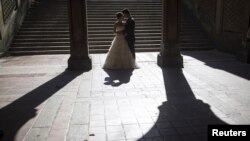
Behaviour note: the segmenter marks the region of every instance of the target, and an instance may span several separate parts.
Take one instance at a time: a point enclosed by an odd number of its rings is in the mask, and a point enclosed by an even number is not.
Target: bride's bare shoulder
[[[114,24],[114,26],[123,26],[124,24],[122,22],[116,21]]]
[[[120,25],[121,23],[119,21],[115,21],[114,24],[116,26]]]

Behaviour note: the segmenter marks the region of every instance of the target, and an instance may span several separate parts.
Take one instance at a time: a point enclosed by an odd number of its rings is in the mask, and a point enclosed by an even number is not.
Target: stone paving
[[[162,69],[156,65],[156,61],[157,53],[137,53],[137,62],[140,68],[133,70],[123,70],[117,71],[103,70],[101,67],[105,59],[105,54],[92,54],[93,70],[86,72],[70,72],[66,70],[68,55],[45,55],[12,57],[0,58],[0,129],[4,129],[4,135],[1,141],[65,141],[177,141],[203,141],[207,140],[207,124],[250,124],[250,97],[249,93],[250,89],[250,65],[239,62],[237,62],[233,56],[212,50],[213,51],[202,51],[182,52],[184,59],[184,69]]]

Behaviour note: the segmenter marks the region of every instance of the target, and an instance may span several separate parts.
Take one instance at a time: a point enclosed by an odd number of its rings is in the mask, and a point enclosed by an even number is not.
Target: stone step
[[[42,20],[40,21],[25,21],[23,22],[24,26],[26,24],[61,24],[66,25],[64,24],[69,24],[68,21],[46,21]],[[89,19],[87,23],[90,24],[102,24],[100,23],[107,24],[114,24],[115,20],[116,21],[113,17],[112,19],[101,18],[103,19],[99,18],[101,19]],[[161,23],[161,18],[150,18],[144,19],[146,18],[139,18],[141,19],[136,19],[136,23]]]
[[[135,29],[135,33],[159,33],[162,31],[159,29]],[[106,33],[111,33],[114,31],[110,30],[112,31],[108,30],[101,30],[97,31],[88,31],[89,34],[94,34],[101,33],[99,34],[103,33],[101,34]]]
[[[12,47],[18,47],[22,46],[21,47],[25,46],[29,47],[40,46],[68,46],[70,45],[70,41],[68,40],[63,40],[65,41],[61,40],[48,41],[34,40],[30,41],[28,40],[19,42],[16,40],[15,39],[11,46]],[[160,44],[161,41],[159,40],[136,40],[135,44]],[[113,40],[108,40],[110,41],[89,41],[89,45],[110,45],[112,41]]]
[[[122,8],[126,8],[130,9],[134,8],[138,9],[139,8],[157,8],[161,7],[161,4],[145,4],[139,3],[135,3],[133,4],[116,4],[118,5],[114,4],[87,4],[87,8],[92,9],[90,10],[95,9],[109,9],[113,8],[111,9]]]
[[[108,37],[112,37],[116,36],[112,33],[110,32],[108,33],[102,33],[98,34],[100,33],[94,34],[89,34],[88,37],[91,38],[95,38]],[[161,32],[156,32],[154,33],[135,33],[135,37],[137,38],[138,37],[148,37],[157,36],[161,36]]]
[[[26,42],[60,42],[69,42],[70,40],[69,36],[58,36],[60,35],[54,36],[32,36],[34,35],[27,37],[29,36],[22,36],[18,35],[20,36],[16,36],[15,41],[14,39],[13,43]],[[189,35],[188,37],[182,38],[180,38],[180,42],[185,43],[185,42],[189,43],[190,41],[195,42],[210,42],[209,39],[205,38],[191,38]],[[88,38],[89,42],[97,42],[104,41],[104,42],[108,41],[112,41],[114,34],[113,36],[105,37]],[[150,36],[146,37],[142,36],[140,37],[136,37],[137,42],[138,41],[141,41],[148,40],[146,41],[155,40],[153,41],[161,39],[161,36]]]
[[[43,21],[45,20],[37,21],[26,21],[26,20],[22,23],[25,24],[69,24],[68,21],[45,21],[47,20]]]
[[[96,9],[92,10],[94,9],[90,9],[86,12],[88,12],[88,15],[95,15],[104,14],[102,15],[107,14],[113,15],[117,12],[121,11],[123,8],[119,9]],[[137,15],[137,14],[139,15],[144,14],[142,15],[147,14],[152,13],[150,14],[158,13],[162,13],[161,8],[156,8],[158,9],[135,9],[131,10],[131,15]]]
[[[108,16],[108,17],[115,16],[115,13],[118,11],[103,11],[99,10],[101,11],[88,11],[88,17],[92,17],[105,16],[105,17]],[[142,11],[143,10],[139,11],[133,11],[133,12],[131,11],[132,16],[134,17],[138,16],[151,15],[161,16],[161,13],[163,12],[156,10],[146,10]]]
[[[31,13],[27,13],[27,18],[64,18],[68,16],[68,11],[62,11],[54,12],[54,14],[53,15],[49,14],[46,13],[42,14],[39,12],[35,12],[35,14],[34,11]],[[88,10],[88,16],[96,16],[101,15],[110,16],[114,16],[116,12],[118,12],[122,10],[122,8],[120,9],[114,9],[110,10],[108,9],[106,10],[104,9]],[[161,10],[157,9],[139,9],[141,10],[135,9],[131,10],[132,17],[133,16],[149,15],[157,15],[162,13]]]
[[[87,7],[90,9],[97,8],[107,8],[109,9],[119,7],[126,8],[137,7],[135,8],[142,7],[161,7],[161,3],[145,3],[141,2],[135,3],[137,2],[129,3],[124,3],[118,2],[120,3],[99,3],[97,4],[87,3]]]
[[[37,51],[42,50],[40,51],[49,50],[70,50],[70,46],[45,46],[47,47],[43,46],[31,46],[33,47],[25,46],[21,46],[17,47],[14,47],[10,48],[10,51]]]
[[[136,18],[135,20],[136,24],[138,22],[161,22],[161,17],[146,17],[144,18]],[[88,18],[89,23],[90,22],[94,22],[101,21],[101,22],[105,21],[114,23],[116,20],[115,16],[114,18]],[[52,22],[54,21],[50,21],[48,22]]]
[[[136,19],[143,19],[147,18],[145,19],[152,18],[160,18],[163,16],[159,14],[161,13],[153,14],[154,13],[146,14],[145,13],[140,15],[139,14],[133,15],[133,18]],[[107,15],[108,14],[104,14],[98,15],[100,14],[96,15],[98,14],[94,15],[88,15],[88,19],[102,19],[104,17],[107,19],[112,19],[116,18],[115,13],[111,14]]]
[[[43,14],[41,15],[37,14],[33,14],[31,15],[27,14],[25,18],[25,21],[30,20],[46,20],[46,21],[50,20],[54,21],[52,20],[57,20],[61,21],[60,20],[64,21],[68,21],[68,15],[66,12],[65,14],[63,13],[58,14],[54,13],[56,15],[47,15]]]
[[[113,25],[116,20],[115,13],[122,10],[125,7],[130,9],[131,13],[135,19],[136,25],[135,30],[136,42],[135,46],[137,52],[146,51],[160,51],[162,16],[162,7],[160,1],[149,2],[127,1],[97,1],[99,2],[91,1],[87,1],[88,33],[89,53],[106,53],[108,50],[115,35],[113,32]],[[15,37],[11,46],[10,51],[12,55],[24,55],[47,54],[68,54],[70,49],[69,27],[67,5],[67,0],[62,1],[56,0],[43,0],[41,3],[35,2],[29,10],[21,28]],[[190,14],[187,14],[184,10],[180,10],[178,17],[183,17],[179,20],[180,34],[180,49],[183,50],[212,49],[211,44],[197,23]]]
[[[92,23],[87,25],[89,26],[87,27],[113,27],[114,23],[110,23],[112,24],[108,23],[104,24],[100,23]],[[139,26],[161,26],[161,22],[159,23],[146,23],[138,22],[140,23],[136,22],[136,27]]]
[[[12,49],[31,49],[33,48],[35,50],[40,49],[44,50],[45,49],[53,49],[54,47],[57,48],[61,48],[66,49],[64,48],[69,48],[69,44],[65,45],[51,44],[43,45],[45,44],[34,44],[31,46],[30,46],[26,44],[14,44],[18,46],[12,46]],[[160,45],[160,43],[156,42],[158,43],[147,43],[141,42],[143,43],[137,43],[135,44],[135,48],[140,48],[145,47],[143,48],[154,47],[159,47]],[[94,49],[98,48],[107,49],[110,47],[111,43],[111,41],[109,41],[109,44],[102,44],[96,45],[90,44],[89,47],[90,49]]]
[[[145,19],[141,20],[140,21],[138,20],[134,21],[137,23],[135,24],[142,23],[140,24],[145,23],[149,23],[147,24],[151,23],[155,24],[156,23],[161,23],[161,20],[157,20],[151,19],[150,20],[148,19],[146,20]],[[101,23],[106,24],[114,24],[115,20],[114,19],[110,21],[99,21],[101,20],[97,21],[89,21],[86,23],[91,24],[103,24]]]
[[[132,7],[125,7],[128,8],[131,12],[131,13],[135,10],[143,10],[147,9],[152,10],[156,10],[162,7],[156,6],[134,6]],[[115,11],[117,11],[115,12],[120,11],[124,8],[125,8],[124,6],[114,7],[99,7],[95,6],[97,7],[88,7],[92,9],[90,10],[107,10],[112,11],[110,10]]]
[[[112,36],[107,36],[109,37],[105,36],[107,37],[102,37],[88,38],[89,41],[112,41],[114,37]],[[137,35],[136,40],[157,40],[161,39],[161,36],[145,36],[147,37],[143,36],[139,37]]]
[[[58,37],[56,38],[46,38],[48,37],[42,38],[35,38],[29,37],[31,38],[25,37],[27,38],[18,38],[14,39],[13,43],[20,43],[25,42],[23,43],[30,42],[70,42],[70,38],[69,37],[67,38],[61,38],[63,37],[59,38]]]
[[[109,1],[111,0],[105,1],[95,1],[89,0],[91,1],[87,1],[87,4],[113,4],[111,5],[119,4],[117,5],[122,4],[151,4],[149,5],[153,4],[151,5],[156,4],[160,4],[161,2],[160,0],[150,1],[132,1],[134,0],[128,1],[117,1],[113,0]]]
[[[36,27],[38,28],[22,28],[19,30],[20,32],[25,31],[23,32],[28,32],[33,31],[31,32],[35,31],[39,31],[43,32],[47,31],[52,32],[53,31],[57,32],[58,31],[63,31],[61,32],[65,31],[69,31],[69,27],[67,28],[62,28],[58,27],[52,28],[40,28]]]
[[[139,44],[135,44],[135,48],[159,48],[160,47],[160,43],[150,43],[152,44],[148,43],[144,44],[145,43],[141,43]],[[89,45],[89,48],[92,49],[109,49],[111,45],[111,41],[110,44],[98,45]]]
[[[20,27],[23,28],[56,28],[54,27],[63,28],[69,28],[69,24],[24,24]]]
[[[40,50],[38,51],[13,51],[9,53],[13,56],[31,55],[42,55],[57,54],[68,54],[71,52],[68,50]],[[161,51],[159,49],[151,48],[141,48],[139,49],[135,49],[137,53],[138,52],[157,52]],[[91,54],[96,53],[106,53],[109,51],[106,49],[95,49],[93,50],[89,50],[90,55]]]
[[[17,35],[46,35],[50,34],[52,35],[56,35],[61,34],[59,35],[65,34],[69,34],[69,31],[41,31],[42,30],[38,31],[24,31],[20,30]],[[98,36],[102,36],[105,35],[103,36],[112,35],[112,34],[115,35],[112,32],[114,31],[110,30],[101,30],[99,31],[88,31],[89,35],[87,36],[91,37],[96,36],[100,35]],[[135,30],[135,34],[147,34],[147,35],[152,33],[161,34],[161,30]],[[196,34],[198,35],[202,35],[201,32],[200,34]],[[184,32],[183,35],[186,35]]]
[[[102,5],[108,5],[112,6],[119,5],[127,5],[125,4],[130,5],[159,5],[162,3],[159,1],[134,1],[136,0],[132,1],[133,0],[129,1],[114,1],[116,0],[110,1],[103,1],[99,0],[101,1],[89,1],[88,0],[87,5],[99,5],[97,4]]]
[[[34,50],[30,51],[12,51],[11,50],[10,55],[15,56],[30,55],[42,55],[57,54],[68,54],[71,52],[68,50],[43,50],[35,51],[37,50]]]
[[[18,35],[47,35],[51,34],[52,35],[56,35],[61,34],[59,35],[65,34],[69,34],[69,31],[21,31],[16,34]]]
[[[69,30],[69,27],[56,27],[58,26],[52,27],[29,27],[25,26],[27,27],[22,27],[20,31],[60,31]],[[136,31],[137,30],[141,30],[146,29],[144,30],[150,29],[154,29],[161,30],[162,27],[160,26],[150,26],[152,25],[146,26],[140,26],[139,25],[135,26]],[[97,31],[104,30],[109,30],[113,31],[113,26],[107,27],[101,26],[97,26],[99,27],[88,27],[89,32],[90,31],[94,31],[92,30],[96,31],[99,30]]]
[[[59,34],[57,35],[17,35],[16,34],[15,39],[25,40],[25,39],[29,40],[30,39],[35,39],[33,40],[38,39],[40,39],[38,40],[43,39],[48,39],[48,40],[52,38],[56,39],[65,38],[69,38],[69,34]]]
[[[162,7],[161,6],[153,7],[150,6],[146,7],[139,6],[129,7],[125,7],[121,5],[122,6],[117,7],[113,7],[111,6],[104,9],[104,8],[95,9],[91,8],[92,9],[88,8],[87,7],[87,11],[90,12],[99,12],[97,11],[101,12],[99,11],[110,12],[117,12],[121,11],[125,8],[127,8],[132,12],[130,13],[134,12],[132,13],[136,12],[147,11],[147,10],[151,12],[152,11],[159,11],[157,12],[161,11]]]
[[[161,30],[162,27],[160,26],[137,26],[136,24],[135,29],[136,30],[141,30],[145,29],[146,30],[150,29]],[[109,30],[113,31],[113,26],[108,27],[104,27],[100,26],[98,27],[88,27],[88,30],[91,31],[96,31],[105,30]]]
[[[26,46],[32,47],[37,46],[68,46],[71,44],[68,42],[23,42],[17,43],[13,42],[11,45],[11,47]]]
[[[68,21],[68,16],[66,15],[58,17],[45,16],[43,17],[30,16],[27,16],[25,20],[28,21],[59,21],[57,20],[62,21]],[[134,18],[137,19],[143,19],[147,18],[145,19],[152,18],[158,18],[158,19],[162,17],[161,13],[160,12],[158,13],[154,13],[148,12],[150,13],[138,13],[133,15]],[[107,14],[101,13],[103,14],[96,14],[96,13],[92,15],[90,14],[88,14],[88,19],[103,19],[105,16],[105,19],[112,19],[116,18],[115,15],[115,13]]]
[[[38,14],[34,13],[28,14],[26,15],[25,20],[34,19],[34,20],[39,19],[48,19],[52,20],[56,19],[61,20],[67,20],[68,16],[68,12],[62,13],[61,11],[60,13],[56,14],[58,13],[53,13],[53,15],[49,14],[50,15],[44,14]]]
[[[29,39],[34,38],[34,39],[41,38],[69,38],[69,34],[51,34],[53,35],[47,34],[49,35],[43,34],[30,34],[26,35],[16,35],[16,38],[20,39],[27,38]],[[152,38],[157,38],[157,37],[161,38],[161,33],[137,33],[135,34],[136,38],[136,39],[145,38],[145,39]],[[110,34],[89,34],[89,39],[105,39],[106,37],[109,38],[113,38],[115,35],[112,33],[108,33]]]
[[[161,40],[137,40],[136,39],[135,44],[143,44],[141,43],[146,44],[160,44]],[[113,40],[110,40],[106,41],[90,41],[88,42],[90,46],[91,45],[110,45],[112,41]]]
[[[134,20],[136,24],[139,23],[161,23],[161,18],[159,17],[147,17],[143,18],[135,18]],[[107,23],[112,24],[110,23],[114,24],[116,22],[116,18],[114,17],[112,18],[88,18],[88,23],[95,24],[94,22],[98,23],[102,22],[100,23],[104,22],[102,23]]]

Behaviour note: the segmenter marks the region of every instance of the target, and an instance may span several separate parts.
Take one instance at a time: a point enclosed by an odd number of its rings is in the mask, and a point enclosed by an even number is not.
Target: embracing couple
[[[103,68],[106,69],[133,69],[137,68],[137,66],[135,60],[135,50],[134,46],[135,42],[135,33],[134,35],[135,24],[134,20],[130,13],[128,9],[123,9],[122,12],[117,12],[116,15],[117,21],[115,22],[113,32],[116,34],[111,44],[111,46],[108,52]]]

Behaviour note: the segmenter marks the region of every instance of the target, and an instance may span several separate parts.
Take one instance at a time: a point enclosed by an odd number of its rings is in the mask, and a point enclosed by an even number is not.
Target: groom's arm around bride
[[[126,39],[128,43],[128,45],[132,54],[132,55],[135,60],[135,46],[134,48],[135,40],[135,36],[134,32],[135,28],[135,23],[133,18],[130,13],[128,9],[123,9],[122,11],[124,15],[125,19],[126,17],[127,19],[125,26],[124,34]]]

